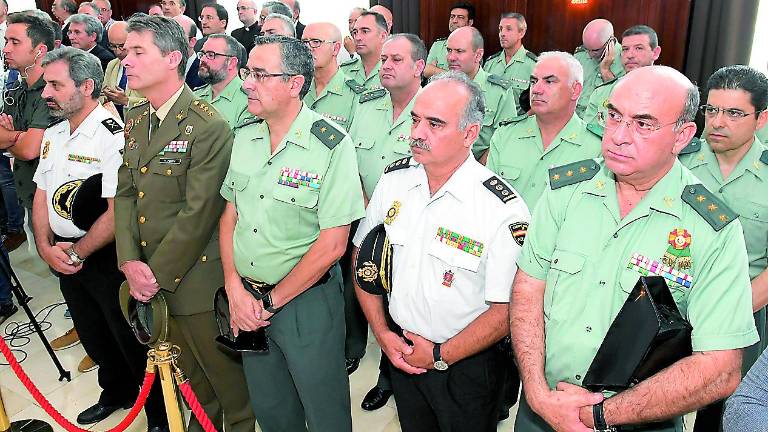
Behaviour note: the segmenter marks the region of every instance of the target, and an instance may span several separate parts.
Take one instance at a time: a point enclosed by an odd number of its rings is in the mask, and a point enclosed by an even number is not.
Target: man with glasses
[[[198,19],[200,23],[203,37],[197,40],[194,49],[198,53],[209,36],[213,34],[225,34],[228,21],[228,13],[224,6],[214,3],[208,3],[202,7],[200,15]]]
[[[200,61],[198,73],[200,78],[206,85],[194,90],[195,95],[215,107],[226,120],[232,128],[242,123],[251,117],[247,110],[248,100],[246,95],[241,88],[243,81],[238,77],[239,65],[239,58],[244,57],[243,47],[233,37],[222,34],[215,34],[208,37],[200,52],[196,53]]]
[[[428,55],[426,68],[424,72],[424,77],[428,78],[438,73],[446,71],[449,69],[447,57],[447,37],[443,37],[435,40],[430,48]],[[449,35],[459,28],[467,26],[472,26],[475,18],[475,7],[471,3],[465,2],[460,2],[452,5],[449,16]]]
[[[355,22],[352,34],[358,56],[340,65],[342,71],[358,85],[364,86],[366,90],[375,90],[381,88],[379,69],[381,65],[380,55],[383,43],[389,33],[386,20],[382,15],[376,12],[364,11]]]
[[[186,6],[186,0],[161,0],[160,4],[162,8],[163,15],[168,18],[173,18],[183,14],[185,10]]]
[[[633,70],[617,84],[608,102],[602,146],[603,160],[590,159],[550,169],[550,185],[535,208],[519,260],[510,303],[511,336],[525,394],[518,411],[515,430],[529,432],[560,430],[615,430],[616,426],[646,431],[681,431],[682,415],[731,394],[740,381],[741,349],[759,341],[753,318],[747,255],[742,228],[736,214],[676,159],[696,132],[695,117],[699,96],[698,89],[681,73],[665,66],[649,66]],[[663,276],[679,310],[691,326],[692,353],[628,389],[617,393],[593,393],[580,386],[614,318],[622,308],[641,276]]]
[[[584,71],[584,84],[581,96],[577,105],[576,112],[581,118],[586,108],[591,95],[595,88],[599,85],[612,80],[624,74],[620,57],[615,54],[621,51],[621,46],[614,36],[614,30],[611,22],[604,19],[595,19],[586,25],[582,34],[582,45],[575,50],[574,55],[581,64]]]
[[[292,20],[284,15],[275,13],[274,13],[267,16],[263,21],[261,27],[260,35],[263,36],[280,35],[290,37],[295,37],[295,26]]]
[[[259,35],[260,30],[260,26],[258,22],[257,9],[255,0],[238,0],[236,9],[238,14],[238,18],[244,26],[231,32],[231,36],[233,37],[244,47],[246,57],[254,45],[254,38]]]
[[[309,89],[313,74],[311,52],[301,41],[283,36],[258,37],[248,59],[243,88],[248,94],[250,112],[259,119],[237,130],[229,169],[220,194],[228,201],[220,222],[220,238],[226,290],[229,300],[232,327],[235,333],[265,328],[269,343],[268,353],[243,352],[243,362],[254,411],[260,427],[266,431],[352,431],[348,376],[344,364],[344,324],[341,272],[337,262],[344,252],[351,223],[363,216],[363,200],[352,142],[341,127],[310,109],[301,101]],[[260,289],[262,294],[256,296],[245,290],[244,283]]]
[[[109,0],[94,0],[92,3],[98,8],[100,12],[98,17],[100,21],[104,27],[107,32],[116,21],[112,18],[112,11],[111,4]]]
[[[768,212],[768,148],[755,137],[755,132],[768,122],[768,78],[761,72],[746,66],[737,65],[721,68],[710,77],[707,86],[707,103],[700,108],[705,121],[702,139],[694,142],[681,151],[680,161],[710,190],[737,213],[743,229],[749,261],[749,272],[752,290],[752,307],[755,322],[761,341],[744,350],[742,366],[742,373],[746,374],[765,347],[766,304],[768,304]],[[694,430],[718,430],[724,402],[719,401],[698,412]]]
[[[126,71],[121,62],[125,57],[127,53],[124,47],[127,35],[127,22],[121,21],[116,21],[110,28],[109,33],[110,47],[117,57],[108,64],[105,74],[102,90],[101,102],[104,103],[110,102],[114,104],[122,119],[123,118],[124,110],[137,103],[142,97],[139,93],[128,86]]]
[[[163,296],[168,308],[168,340],[181,347],[180,364],[207,415],[219,431],[254,432],[254,421],[239,357],[219,348],[214,340],[219,334],[213,310],[214,292],[224,283],[219,249],[217,223],[225,204],[218,192],[226,173],[233,137],[230,127],[215,108],[195,97],[183,80],[188,51],[188,43],[181,27],[166,18],[138,14],[129,19],[123,64],[127,71],[128,85],[142,93],[147,99],[126,112],[124,156],[118,174],[118,184],[115,199],[115,234],[119,267],[125,275],[131,296],[140,302],[149,302],[154,296]],[[202,427],[193,415],[188,430],[202,432]]]

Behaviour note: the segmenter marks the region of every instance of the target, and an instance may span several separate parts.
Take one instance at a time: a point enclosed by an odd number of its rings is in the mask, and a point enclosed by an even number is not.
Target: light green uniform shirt
[[[707,214],[707,199],[697,189],[688,187],[701,182],[677,160],[670,170],[624,218],[620,217],[614,177],[601,160],[586,160],[564,168],[576,174],[595,169],[599,170],[593,178],[553,190],[547,189],[534,211],[518,266],[532,277],[546,282],[543,307],[545,331],[545,376],[551,389],[560,381],[580,385],[611,324],[642,274],[632,263],[634,258],[658,261],[671,249],[670,234],[685,230],[689,236],[690,269],[684,265],[684,260],[675,258],[674,269],[689,276],[692,284],[688,288],[668,280],[667,284],[681,313],[692,325],[692,351],[730,350],[749,346],[758,340],[751,309],[751,290],[741,222],[732,219],[718,231],[682,197],[689,193],[689,199]],[[729,210],[717,208],[710,217],[717,219]]]
[[[607,110],[606,105],[613,90],[613,89],[620,80],[616,79],[600,85],[592,92],[592,94],[589,99],[587,107],[581,117],[587,124],[592,123],[596,123],[598,120],[598,114]]]
[[[527,117],[520,121],[500,126],[492,137],[486,166],[513,186],[520,194],[530,209],[534,208],[537,201],[549,185],[548,178],[549,168],[589,158],[599,157],[601,150],[601,138],[587,130],[584,122],[575,113],[568,122],[553,140],[545,151],[543,147],[541,132],[534,116]]]
[[[321,230],[347,225],[365,215],[352,142],[344,132],[304,105],[285,136],[272,155],[268,125],[264,122],[257,122],[237,129],[229,169],[221,189],[221,195],[236,206],[238,218],[234,234],[234,261],[239,274],[274,285],[290,272],[318,238]]]
[[[529,88],[531,75],[535,66],[537,59],[536,55],[521,46],[515,54],[510,59],[507,63],[506,56],[503,50],[495,54],[487,59],[484,65],[484,70],[490,74],[494,74],[510,81],[514,94],[514,100],[519,107],[520,96],[523,91]]]
[[[355,58],[341,64],[340,68],[348,79],[354,80],[356,84],[364,86],[366,91],[381,88],[380,78],[379,73],[381,62],[379,61],[371,72],[370,75],[366,76],[365,70],[360,56],[356,56]]]
[[[473,146],[472,151],[477,160],[489,147],[491,137],[501,121],[512,118],[517,116],[517,105],[514,99],[514,95],[509,81],[498,76],[489,74],[480,67],[473,80],[482,89],[485,100],[485,112],[480,134]]]
[[[229,124],[231,128],[241,124],[254,117],[248,110],[248,99],[242,88],[243,81],[239,77],[235,77],[214,100],[211,85],[207,85],[196,89],[194,93],[197,97],[204,100],[217,109],[222,116]]]
[[[756,132],[756,135],[759,140],[763,143],[768,143],[768,124]]]
[[[604,83],[600,71],[600,62],[591,58],[588,51],[581,45],[575,51],[574,56],[582,65],[584,77],[583,88],[581,95],[577,103],[576,113],[582,118],[592,93],[596,87]],[[622,49],[620,43],[616,41],[615,48],[615,57],[610,69],[617,79],[625,74],[621,60],[621,55]]]
[[[410,146],[410,133],[412,124],[411,113],[415,100],[415,95],[397,118],[393,120],[393,108],[390,96],[386,94],[378,98],[360,103],[356,109],[355,116],[350,133],[356,149],[358,167],[366,196],[370,198],[386,166],[398,159],[411,155]]]
[[[430,48],[427,59],[426,63],[435,65],[435,66],[444,70],[448,70],[447,53],[447,37],[443,37],[435,40]]]
[[[351,125],[358,94],[355,90],[362,91],[359,86],[351,82],[347,83],[348,79],[341,70],[338,70],[325,87],[319,96],[316,92],[316,83],[313,78],[310,88],[303,101],[309,108],[328,119],[332,120],[347,131]]]

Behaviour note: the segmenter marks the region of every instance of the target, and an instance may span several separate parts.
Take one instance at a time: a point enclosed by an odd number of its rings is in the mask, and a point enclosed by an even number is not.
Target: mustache
[[[431,146],[422,139],[411,139],[409,144],[411,147],[415,147],[424,150],[429,151],[431,150]]]
[[[52,98],[44,98],[45,102],[48,103],[55,104],[53,105],[59,106],[59,104]]]

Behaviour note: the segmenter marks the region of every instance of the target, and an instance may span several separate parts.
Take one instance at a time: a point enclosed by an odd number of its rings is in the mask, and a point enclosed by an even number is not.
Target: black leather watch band
[[[261,298],[261,299],[264,309],[265,310],[273,314],[275,314],[281,310],[281,307],[275,308],[271,297],[271,291],[267,293]]]
[[[441,354],[440,350],[441,344],[439,343],[434,343],[433,346],[433,361],[436,362],[441,360]]]
[[[592,408],[593,413],[594,431],[608,431],[613,429],[609,428],[604,417],[603,402],[601,402],[592,406],[593,410]]]

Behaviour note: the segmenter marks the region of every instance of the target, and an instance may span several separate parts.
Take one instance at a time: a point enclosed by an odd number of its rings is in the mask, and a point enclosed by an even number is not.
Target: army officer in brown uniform
[[[227,123],[214,108],[196,98],[183,81],[187,58],[187,41],[180,26],[175,21],[141,14],[130,19],[125,47],[128,53],[123,61],[130,87],[142,93],[148,100],[135,105],[126,115],[124,161],[118,173],[118,187],[115,199],[116,237],[119,266],[125,275],[133,298],[144,303],[156,295],[164,295],[170,316],[168,340],[182,348],[181,365],[206,412],[218,430],[253,432],[254,422],[240,361],[217,347],[214,340],[218,332],[212,307],[215,289],[224,285],[218,245],[217,223],[225,204],[218,192],[228,167],[233,136]],[[201,427],[193,417],[188,430],[201,431]]]

